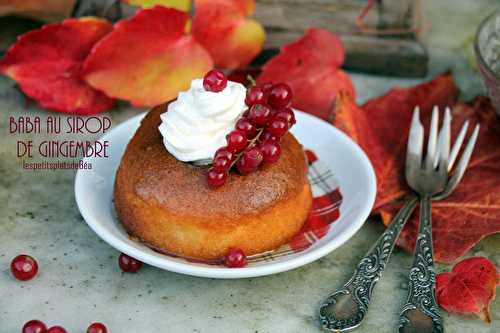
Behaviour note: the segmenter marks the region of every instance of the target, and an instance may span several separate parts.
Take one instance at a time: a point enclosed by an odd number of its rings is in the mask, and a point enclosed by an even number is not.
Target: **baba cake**
[[[116,175],[114,197],[117,214],[129,234],[157,251],[187,258],[210,261],[224,258],[230,249],[239,249],[247,256],[274,249],[286,243],[300,230],[307,218],[312,205],[312,195],[307,176],[307,164],[303,148],[291,133],[287,132],[278,138],[268,134],[265,140],[277,140],[280,152],[278,159],[273,158],[263,159],[258,147],[264,143],[265,130],[261,130],[246,148],[236,150],[221,178],[222,182],[212,187],[207,176],[212,171],[218,173],[217,154],[210,164],[210,158],[225,144],[224,139],[241,117],[248,117],[248,93],[242,85],[228,81],[221,92],[203,91],[205,80],[194,80],[190,91],[181,93],[176,101],[156,107],[146,115],[126,149]],[[257,150],[258,166],[248,171],[240,161],[253,146]],[[228,101],[221,100],[229,88]],[[209,119],[203,118],[203,114],[210,114]],[[263,127],[270,128],[269,122]]]

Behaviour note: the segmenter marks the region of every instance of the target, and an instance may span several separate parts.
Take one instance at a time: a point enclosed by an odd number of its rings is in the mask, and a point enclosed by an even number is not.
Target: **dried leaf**
[[[325,119],[331,118],[336,96],[340,90],[354,96],[355,92],[353,85],[348,75],[339,68],[344,60],[344,49],[339,38],[326,30],[314,28],[306,31],[303,37],[282,47],[279,55],[275,56],[262,67],[262,74],[257,78],[258,83],[269,82],[285,82],[290,85],[294,92],[293,106],[301,110]]]
[[[108,22],[95,18],[81,18],[79,19],[69,19],[59,23],[46,25],[39,29],[31,31],[19,37],[16,43],[12,45],[5,56],[0,62],[0,72],[10,77],[17,82],[24,93],[38,102],[42,107],[62,112],[82,114],[92,114],[104,111],[113,106],[113,100],[102,93],[87,85],[81,78],[81,69],[83,62],[96,42],[110,32],[111,26]]]
[[[433,203],[433,224],[434,252],[437,260],[443,262],[452,262],[465,253],[483,238],[489,235],[500,232],[500,183],[500,122],[497,117],[489,99],[484,97],[478,97],[469,104],[459,103],[454,106],[452,112],[453,120],[452,129],[455,137],[464,121],[468,120],[471,127],[479,123],[481,128],[473,155],[463,179],[452,195],[444,200]],[[408,251],[412,251],[415,244],[415,236],[418,230],[418,214],[408,222],[397,243]],[[390,217],[398,209],[397,205],[385,205],[381,210],[386,212],[386,217]],[[388,223],[388,219],[383,222]]]
[[[254,20],[247,18],[253,11],[255,5],[254,0],[195,0],[195,14],[193,18],[192,31],[194,38],[208,50],[217,66],[224,68],[234,69],[248,64],[261,52],[263,43],[265,38],[265,33],[263,28],[259,23]]]
[[[404,178],[404,167],[408,130],[414,106],[419,105],[421,110],[421,117],[426,127],[429,122],[432,106],[437,105],[442,109],[445,105],[454,105],[459,93],[450,74],[443,74],[429,82],[410,88],[399,88],[393,89],[383,96],[371,100],[361,107],[357,106],[352,98],[347,95],[340,95],[336,104],[336,119],[333,123],[350,135],[364,149],[374,166],[378,183],[378,191],[374,211],[381,214],[384,223],[388,224],[401,205],[398,201],[409,191]],[[479,122],[482,126],[474,154],[463,179],[452,195],[445,200],[433,203],[433,231],[435,260],[443,262],[451,262],[465,253],[485,236],[500,232],[500,197],[497,190],[500,186],[500,125],[489,99],[480,96],[470,104],[458,103],[453,108],[452,133],[456,136],[464,121],[469,120],[470,128]],[[397,244],[410,252],[414,250],[415,240],[418,229],[418,214],[414,215],[403,231]]]
[[[159,5],[166,7],[172,8],[187,12],[190,10],[191,4],[191,0],[122,0],[122,2],[135,6],[143,8],[150,8]]]
[[[500,283],[498,272],[494,264],[485,257],[471,257],[460,262],[453,267],[452,271],[438,274],[436,280],[436,293],[438,302],[441,307],[448,312],[466,314],[476,314],[483,320],[491,323],[490,306],[495,298],[497,285]]]
[[[202,77],[213,65],[209,54],[189,35],[185,34],[185,28],[188,21],[188,14],[174,9],[157,6],[151,9],[140,10],[135,16],[119,22],[114,26],[113,31],[96,45],[84,65],[84,77],[89,84],[97,89],[104,91],[107,95],[126,100],[137,106],[153,106],[176,98],[179,92],[188,88],[191,81],[196,78]]]

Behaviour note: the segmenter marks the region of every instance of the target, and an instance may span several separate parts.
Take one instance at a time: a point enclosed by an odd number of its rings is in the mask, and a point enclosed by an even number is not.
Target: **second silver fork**
[[[410,187],[417,193],[420,199],[420,222],[412,268],[409,273],[408,296],[401,310],[399,325],[399,333],[406,333],[416,332],[421,333],[443,333],[443,325],[435,295],[435,273],[433,255],[432,232],[431,203],[434,196],[444,196],[451,193],[451,189],[459,182],[469,161],[478,134],[479,126],[476,127],[453,176],[449,180],[448,173],[455,160],[464,137],[467,124],[463,128],[453,149],[450,154],[450,123],[451,119],[450,110],[446,108],[442,127],[438,135],[438,109],[434,108],[432,116],[425,160],[423,160],[423,152],[424,130],[419,118],[418,108],[414,113],[409,137],[406,167],[406,178]]]

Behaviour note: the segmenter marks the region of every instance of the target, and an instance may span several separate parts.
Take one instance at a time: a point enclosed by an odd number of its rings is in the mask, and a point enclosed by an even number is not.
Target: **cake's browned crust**
[[[249,255],[272,249],[285,243],[300,230],[308,215],[312,201],[304,152],[301,146],[291,134],[286,134],[281,141],[282,155],[277,163],[262,167],[256,172],[243,176],[232,172],[224,186],[215,190],[208,187],[205,176],[207,168],[201,168],[179,161],[165,149],[158,127],[161,122],[159,116],[166,109],[164,105],[155,108],[149,112],[127,147],[116,176],[115,187],[115,205],[118,215],[128,232],[158,250],[182,256],[200,259],[215,259],[223,257],[231,246],[239,248]]]

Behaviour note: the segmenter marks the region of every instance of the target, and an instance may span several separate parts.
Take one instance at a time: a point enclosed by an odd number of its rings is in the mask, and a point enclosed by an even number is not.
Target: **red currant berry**
[[[119,265],[122,271],[128,273],[135,273],[141,269],[143,263],[140,261],[123,253],[119,256]]]
[[[225,75],[221,71],[214,69],[210,71],[204,76],[203,83],[203,85],[206,91],[217,92],[224,90],[227,85],[227,79]]]
[[[50,328],[49,328],[47,332],[48,333],[67,333],[67,332],[63,327],[59,326],[54,326]]]
[[[235,155],[226,148],[228,147],[221,147],[216,151],[214,155],[214,159],[221,157],[223,157],[231,161],[233,160],[234,156]]]
[[[227,172],[229,169],[231,165],[231,160],[221,156],[222,157],[217,157],[213,160],[212,167],[215,170],[221,172]]]
[[[38,320],[31,320],[26,323],[25,324],[22,329],[22,333],[47,333],[47,328],[45,324],[42,321]]]
[[[278,137],[282,137],[288,130],[288,124],[286,121],[279,119],[274,119],[268,127],[267,130],[269,132],[273,135]]]
[[[279,159],[281,154],[281,150],[280,146],[278,142],[268,141],[261,144],[260,147],[263,157],[264,164],[265,163],[269,163],[269,164],[277,162]]]
[[[248,174],[256,170],[261,163],[262,163],[263,159],[262,153],[259,148],[255,146],[245,151],[240,158],[236,164],[236,166],[239,172],[244,175]]]
[[[233,268],[239,268],[243,267],[247,265],[247,260],[246,256],[241,249],[231,248],[230,248],[225,258],[224,263],[226,267]]]
[[[272,87],[269,93],[268,102],[270,106],[277,109],[282,108],[287,106],[291,103],[292,97],[292,90],[287,84],[283,83],[278,83]]]
[[[235,126],[236,129],[242,131],[245,135],[247,139],[250,139],[256,136],[257,131],[254,125],[246,118],[240,118],[237,122]]]
[[[107,333],[107,329],[105,325],[97,322],[92,324],[87,328],[87,333]]]
[[[306,149],[305,151],[307,159],[309,164],[311,164],[318,160],[318,158],[314,152]]]
[[[215,168],[210,168],[207,173],[207,182],[210,187],[215,188],[219,187],[225,184],[225,183],[227,179],[227,172],[222,171],[214,169]]]
[[[279,119],[284,120],[288,123],[289,128],[293,126],[296,122],[295,115],[291,108],[285,108],[281,110],[275,115],[275,119]]]
[[[265,93],[268,93],[274,85],[274,83],[269,81],[270,82],[266,82],[260,85],[260,86]]]
[[[228,142],[227,149],[230,151],[234,153],[235,152],[239,152],[245,149],[247,145],[247,139],[245,135],[242,131],[238,130],[233,130],[226,136],[227,144]]]
[[[268,142],[266,141],[278,142],[279,144],[280,140],[280,137],[278,137],[267,131],[264,131],[260,137],[259,140],[261,142]]]
[[[268,106],[261,104],[256,104],[251,107],[249,111],[248,118],[252,123],[258,127],[260,127],[265,126],[271,117],[272,112],[270,108]]]
[[[262,88],[262,87],[257,86],[253,86],[247,90],[245,101],[245,104],[250,107],[255,104],[265,104],[267,101],[267,95]]]
[[[24,281],[32,279],[36,275],[38,271],[38,265],[35,259],[28,255],[19,255],[12,260],[11,265],[11,271],[14,277],[19,280]]]

